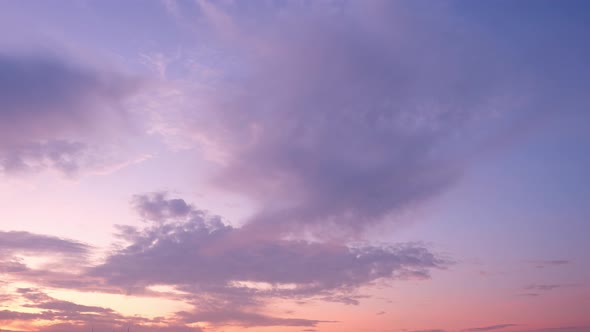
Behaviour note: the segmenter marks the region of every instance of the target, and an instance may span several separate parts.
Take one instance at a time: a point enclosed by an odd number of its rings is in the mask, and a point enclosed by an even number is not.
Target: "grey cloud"
[[[535,260],[529,262],[534,265],[537,268],[542,268],[554,266],[558,266],[567,265],[571,263],[571,261],[567,260]]]
[[[8,303],[15,299],[15,296],[11,294],[4,294],[0,293],[0,303]]]
[[[65,323],[55,324],[43,327],[37,330],[39,332],[66,332],[93,331],[126,332],[128,328],[132,331],[141,332],[199,332],[204,331],[200,328],[181,325],[170,324],[165,326],[157,325],[143,325],[135,324],[131,325],[124,322],[103,322],[101,323],[83,323],[79,324]]]
[[[364,298],[367,298],[368,296],[361,295],[339,294],[334,294],[336,295],[331,295],[322,297],[321,300],[329,302],[340,303],[348,305],[358,305],[360,304],[360,300]]]
[[[115,73],[83,66],[50,54],[24,54],[0,52],[0,171],[7,173],[14,173],[36,171],[52,167],[65,174],[75,174],[82,168],[98,163],[99,156],[89,156],[93,151],[91,145],[101,145],[99,137],[111,136],[130,129],[127,113],[124,106],[126,100],[138,92],[140,81]]]
[[[559,327],[545,328],[530,330],[526,330],[526,332],[585,332],[590,331],[590,326],[565,326],[563,327]]]
[[[212,182],[223,188],[243,194],[260,202],[261,208],[249,223],[253,233],[304,233],[308,230],[321,237],[355,236],[366,227],[439,195],[459,180],[473,157],[497,145],[503,138],[518,136],[522,125],[535,124],[546,108],[529,112],[529,85],[536,81],[522,73],[520,63],[511,49],[499,47],[500,42],[475,23],[468,23],[456,14],[437,6],[432,21],[425,22],[419,7],[387,2],[354,5],[317,5],[312,12],[298,7],[286,17],[278,15],[279,9],[262,5],[257,14],[264,17],[259,24],[250,24],[234,10],[219,5],[219,12],[232,24],[219,26],[223,35],[231,35],[227,44],[216,45],[237,57],[242,71],[228,74],[203,94],[195,93],[193,103],[175,124],[190,134],[204,139],[203,148],[213,147],[224,155],[222,169]]]
[[[152,284],[192,284],[196,282],[207,284],[221,284],[236,281],[268,282],[273,284],[292,283],[305,287],[316,287],[320,289],[334,289],[358,286],[382,278],[426,273],[430,269],[444,266],[445,261],[438,258],[424,248],[410,244],[385,247],[349,247],[345,245],[276,239],[263,241],[241,241],[241,230],[223,224],[219,217],[209,215],[203,211],[193,209],[185,213],[186,218],[181,221],[169,221],[163,220],[130,234],[130,245],[110,255],[104,264],[93,268],[92,275],[106,278],[111,283],[130,288]],[[159,201],[160,206],[165,209],[178,200]]]
[[[108,313],[112,313],[114,311],[111,309],[94,306],[90,306],[82,305],[67,301],[52,300],[43,303],[31,305],[25,305],[25,307],[37,308],[42,309],[62,311],[75,312],[97,313],[102,314]]]
[[[116,313],[111,309],[102,307],[82,305],[67,301],[57,300],[39,292],[34,297],[24,296],[33,302],[22,306],[28,308],[34,308],[44,310],[34,319],[41,319],[53,321],[62,321],[86,323],[90,322],[95,323],[114,323],[124,321],[125,317]]]
[[[73,302],[60,300],[56,299],[37,289],[33,288],[20,288],[16,291],[26,302],[22,307],[43,309],[39,314],[43,319],[52,320],[87,321],[104,321],[111,320],[116,321],[124,318],[109,308],[94,306],[81,305]]]
[[[39,254],[48,253],[53,253],[79,255],[87,255],[91,249],[91,247],[85,244],[75,241],[52,236],[36,234],[22,231],[0,231],[0,253],[13,252],[35,253]]]
[[[29,313],[12,311],[8,310],[1,310],[0,313],[0,321],[4,321],[23,320],[28,320],[37,318],[42,316],[38,314]]]
[[[21,114],[36,114],[43,117],[48,113],[59,112],[69,112],[71,116],[85,117],[83,109],[88,101],[97,101],[125,95],[130,87],[119,86],[122,82],[116,82],[113,77],[103,76],[99,73],[66,62],[50,55],[41,55],[11,54],[1,53],[0,60],[0,94],[3,105],[2,116],[17,123],[23,120]],[[76,121],[76,118],[69,118],[59,113],[61,122]],[[32,124],[22,124],[32,126]]]
[[[405,244],[390,246],[348,246],[343,244],[312,242],[277,238],[253,241],[241,229],[227,226],[221,218],[198,209],[180,199],[169,198],[163,192],[134,197],[134,202],[139,214],[152,221],[143,228],[122,227],[121,238],[128,241],[128,245],[117,250],[107,257],[104,263],[88,270],[87,277],[103,279],[105,284],[132,293],[144,293],[149,285],[170,285],[187,294],[184,298],[195,306],[195,311],[190,313],[193,320],[218,320],[227,323],[242,319],[242,325],[290,325],[313,326],[319,321],[272,317],[258,313],[253,314],[253,309],[260,309],[270,297],[287,299],[316,298],[320,300],[356,304],[363,296],[353,293],[360,287],[381,279],[427,277],[431,269],[443,268],[449,263],[419,245]],[[247,283],[266,283],[264,288],[251,287]]]
[[[96,248],[81,242],[48,235],[37,234],[21,231],[0,231],[0,274],[7,276],[9,280],[18,280],[52,287],[97,290],[103,288],[97,280],[88,279],[79,274],[90,264],[89,258]],[[27,265],[27,257],[43,258],[43,264],[34,268]]]
[[[226,324],[246,326],[315,326],[329,321],[309,318],[277,317],[264,312],[271,298],[293,301],[325,301],[356,305],[366,296],[358,293],[359,288],[381,280],[416,278],[428,278],[430,270],[444,268],[450,263],[416,243],[382,246],[355,246],[333,242],[314,242],[276,237],[253,241],[249,237],[250,233],[227,225],[222,218],[208,213],[179,198],[170,198],[165,192],[135,196],[132,202],[139,216],[146,221],[143,227],[119,226],[120,238],[127,243],[116,247],[99,265],[78,262],[76,271],[61,271],[57,269],[30,268],[24,262],[12,257],[15,253],[49,254],[67,257],[85,257],[93,249],[85,244],[54,237],[23,232],[0,232],[0,251],[7,255],[1,265],[1,272],[11,277],[49,287],[115,293],[170,297],[194,306],[193,310],[177,314],[173,322],[185,324],[201,321],[222,325]],[[25,320],[44,319],[49,320],[66,319],[81,324],[85,322],[103,323],[120,321],[126,318],[108,308],[84,305],[52,298],[36,289],[22,288],[16,291],[27,302],[23,307],[35,308],[43,311],[35,315],[6,311],[5,316]],[[170,285],[181,293],[159,294],[148,289],[151,285]],[[151,321],[137,321],[149,325]]]
[[[578,286],[580,285],[574,284],[532,284],[523,288],[528,292],[519,294],[519,296],[532,297],[537,297],[542,295],[541,292],[548,292],[557,289],[569,288]]]
[[[515,324],[496,324],[498,325],[494,325],[482,327],[469,328],[462,331],[469,332],[488,331],[503,329],[509,327],[513,327],[518,325]]]
[[[332,321],[326,321],[295,318],[284,318],[274,317],[252,312],[225,310],[220,310],[218,311],[208,312],[182,313],[187,323],[194,322],[205,321],[217,324],[233,324],[246,327],[263,326],[308,326],[313,327],[320,323],[332,323]]]
[[[164,193],[159,192],[146,195],[139,195],[135,196],[132,203],[141,217],[147,220],[156,221],[172,218],[179,218],[186,217],[191,211],[193,208],[182,199],[168,199]]]
[[[536,284],[525,287],[525,289],[530,290],[545,291],[549,291],[558,288],[562,287],[565,285],[553,284]]]
[[[181,325],[177,322],[173,322],[162,318],[148,319],[139,316],[127,317],[117,313],[113,309],[103,307],[82,305],[73,302],[60,300],[54,298],[37,289],[31,288],[18,288],[17,293],[26,301],[22,306],[26,308],[35,308],[41,310],[35,313],[14,311],[6,310],[0,311],[0,321],[19,321],[28,322],[39,320],[54,322],[59,322],[52,325],[39,327],[39,332],[60,331],[78,331],[87,327],[110,331],[117,330],[122,330],[133,323],[134,331],[176,331],[197,332],[201,329]],[[155,325],[156,323],[165,323],[166,327]]]

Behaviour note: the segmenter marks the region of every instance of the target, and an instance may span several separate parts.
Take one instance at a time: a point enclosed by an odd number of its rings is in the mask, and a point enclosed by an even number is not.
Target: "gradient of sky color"
[[[0,4],[0,331],[68,332],[73,331],[237,332],[242,331],[305,332],[589,332],[590,328],[590,88],[590,1],[481,1],[247,1],[225,0],[27,1],[6,0]]]

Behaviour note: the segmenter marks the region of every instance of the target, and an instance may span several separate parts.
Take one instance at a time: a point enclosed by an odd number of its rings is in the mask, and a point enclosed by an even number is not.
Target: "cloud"
[[[525,287],[523,288],[528,292],[520,294],[518,295],[520,296],[531,297],[536,297],[541,296],[541,292],[546,292],[558,289],[574,287],[579,286],[576,284],[532,284]]]
[[[555,284],[535,284],[525,287],[525,289],[529,290],[548,291],[559,288],[564,286],[565,285]]]
[[[250,197],[260,209],[239,229],[177,197],[172,199],[161,193],[135,196],[132,203],[145,223],[143,227],[119,226],[120,238],[126,242],[109,253],[101,263],[76,272],[33,268],[15,254],[24,253],[83,256],[89,251],[72,241],[31,234],[12,233],[12,242],[0,243],[1,273],[57,288],[105,291],[139,295],[156,294],[150,287],[165,284],[175,291],[166,295],[193,305],[193,310],[178,312],[173,319],[180,331],[191,330],[182,325],[201,321],[245,326],[291,326],[314,327],[326,319],[277,317],[268,309],[270,300],[327,301],[356,305],[363,297],[358,289],[389,279],[428,278],[433,269],[443,268],[449,263],[419,243],[370,245],[354,242],[365,229],[428,202],[453,186],[468,169],[473,158],[519,135],[542,119],[546,110],[564,98],[555,98],[562,66],[544,63],[546,52],[531,53],[532,48],[502,47],[506,34],[497,38],[442,5],[424,12],[420,4],[361,2],[269,5],[263,3],[235,5],[200,2],[199,13],[213,27],[203,30],[203,40],[211,41],[210,31],[221,40],[207,46],[223,54],[223,63],[214,69],[223,72],[205,86],[188,81],[172,94],[179,107],[160,114],[163,127],[197,141],[205,151],[219,157],[220,171],[212,181],[218,187]],[[126,126],[126,101],[136,93],[136,81],[119,74],[78,65],[59,56],[0,54],[0,167],[3,173],[34,171],[50,168],[67,174],[105,163],[96,147]],[[21,292],[40,313],[1,311],[0,316],[10,319],[70,319],[77,323],[52,325],[45,330],[80,330],[88,320],[104,325],[129,319],[105,309],[46,297],[33,291]],[[522,59],[542,65],[544,77],[529,77]],[[184,13],[181,3],[167,2],[170,13]],[[466,330],[483,332],[513,325],[504,324]],[[568,261],[538,261],[535,266],[563,265]],[[165,75],[163,57],[153,61]],[[543,47],[554,52],[567,48]]]
[[[571,263],[571,261],[567,260],[536,260],[528,262],[533,265],[537,268],[543,268],[547,267],[558,266],[567,265]]]
[[[40,254],[47,253],[53,253],[77,255],[87,255],[91,249],[90,246],[77,241],[65,239],[57,237],[37,234],[21,231],[0,231],[0,254],[5,253],[19,252]]]
[[[469,332],[488,331],[496,330],[501,329],[505,329],[503,328],[518,326],[515,324],[497,324],[499,325],[494,325],[482,327],[469,328],[462,331]]]
[[[197,332],[202,331],[198,328],[181,325],[161,317],[152,319],[148,319],[137,316],[124,316],[109,308],[77,304],[73,302],[60,300],[52,297],[37,288],[18,288],[15,293],[21,297],[21,308],[36,309],[36,312],[23,312],[7,310],[0,311],[0,321],[11,322],[29,322],[38,321],[43,323],[37,325],[38,331],[46,332],[55,331],[75,331],[95,329],[100,330],[123,330],[133,324],[133,331],[176,331]]]
[[[127,324],[123,322],[112,323],[104,322],[99,324],[83,323],[78,324],[66,323],[60,323],[42,327],[37,330],[39,332],[69,332],[90,331],[94,330],[99,331],[105,331],[126,332],[129,327],[129,331],[144,332],[202,332],[202,328],[180,325],[176,325],[172,324],[168,325],[151,325]]]
[[[0,231],[0,273],[6,273],[23,277],[28,276],[34,279],[39,277],[39,273],[46,275],[59,275],[59,271],[66,269],[79,269],[86,263],[88,258],[92,251],[92,247],[81,242],[45,235],[36,234],[20,231]],[[43,267],[39,270],[34,270],[27,266],[26,258],[44,258]]]
[[[186,217],[190,212],[191,214],[193,208],[182,199],[168,199],[165,193],[160,192],[147,195],[136,195],[133,200],[133,205],[140,216],[148,221],[158,221],[176,218],[181,218]]]
[[[101,279],[106,284],[129,293],[143,294],[151,285],[170,285],[185,294],[184,299],[195,305],[195,312],[182,314],[183,319],[190,317],[189,322],[202,320],[229,323],[240,321],[245,326],[264,325],[313,326],[321,321],[270,317],[259,312],[269,298],[291,299],[316,298],[320,300],[356,304],[362,296],[354,293],[358,288],[382,280],[401,278],[428,278],[430,269],[444,268],[448,263],[417,244],[405,244],[385,246],[352,246],[335,243],[312,242],[277,238],[254,241],[242,238],[249,235],[241,229],[229,226],[219,217],[198,209],[179,198],[169,198],[163,192],[134,197],[134,203],[139,215],[150,221],[144,228],[121,227],[119,236],[129,243],[108,256],[104,263],[91,268],[87,273],[88,277]]]
[[[314,327],[320,323],[333,323],[330,321],[326,321],[306,319],[296,318],[285,318],[273,317],[257,313],[240,311],[224,310],[215,310],[217,311],[205,312],[202,311],[194,313],[180,313],[181,316],[185,316],[183,322],[188,323],[200,322],[204,321],[215,324],[236,325],[245,327],[268,326],[283,326],[290,327],[295,326]]]
[[[531,84],[538,82],[522,73],[514,51],[498,46],[500,42],[476,24],[472,25],[442,6],[433,9],[433,21],[424,21],[420,7],[388,2],[301,5],[289,3],[279,7],[257,3],[251,13],[260,19],[254,23],[237,8],[227,5],[201,2],[202,21],[211,23],[209,30],[221,41],[210,46],[235,62],[224,66],[223,76],[205,86],[200,85],[178,90],[186,104],[177,105],[179,114],[162,116],[174,133],[181,133],[196,140],[210,155],[216,155],[222,168],[212,181],[217,186],[255,200],[259,209],[247,225],[253,234],[311,235],[325,238],[354,237],[375,223],[391,219],[407,209],[416,208],[452,187],[461,177],[474,157],[498,145],[508,137],[518,136],[523,126],[533,126],[546,108],[531,112],[528,107]]]
[[[131,203],[144,223],[142,227],[118,226],[120,242],[98,263],[87,259],[96,249],[85,244],[61,238],[24,232],[0,232],[0,271],[7,280],[17,280],[45,287],[91,292],[115,293],[139,296],[162,297],[186,303],[193,307],[165,319],[167,324],[181,326],[204,322],[217,325],[262,326],[291,326],[314,327],[333,320],[312,318],[278,317],[269,310],[271,301],[323,301],[357,305],[367,296],[358,292],[362,288],[383,281],[398,279],[428,279],[431,270],[446,268],[450,263],[416,242],[391,245],[374,245],[268,237],[252,240],[249,231],[231,226],[222,218],[200,209],[180,198],[174,198],[163,192],[134,196]],[[72,328],[91,322],[95,324],[118,324],[129,319],[109,308],[80,304],[53,298],[36,288],[17,288],[13,294],[6,292],[8,300],[15,301],[20,298],[20,307],[39,310],[35,313],[14,311],[4,311],[3,316],[7,320],[31,321],[42,320],[73,324]],[[135,317],[134,323],[151,325],[163,322]],[[45,259],[43,264],[29,265],[28,256]],[[172,291],[155,291],[154,286],[168,286]]]
[[[34,308],[65,312],[86,313],[111,314],[115,312],[111,309],[94,306],[90,306],[82,305],[67,301],[57,300],[36,289],[26,288],[20,288],[16,291],[26,299],[32,302],[32,303],[24,305],[24,307]]]
[[[423,248],[412,245],[381,247],[366,246],[362,247],[349,247],[345,245],[276,239],[253,243],[248,241],[240,243],[241,230],[224,224],[220,217],[210,215],[204,211],[192,208],[181,199],[165,199],[163,193],[158,193],[136,198],[151,216],[167,216],[142,229],[128,228],[123,235],[131,244],[109,256],[104,264],[95,268],[93,273],[121,286],[141,285],[145,283],[158,284],[192,284],[196,281],[207,283],[225,283],[241,281],[236,278],[254,282],[265,282],[273,284],[287,284],[292,283],[302,286],[329,289],[360,285],[377,279],[401,275],[427,275],[427,269],[441,267],[445,263]],[[170,206],[180,206],[182,213],[170,213]],[[170,221],[169,216],[184,216],[183,220]],[[175,266],[178,273],[167,273]],[[187,256],[186,251],[194,254]]]
[[[56,288],[77,289],[83,289],[91,291],[115,291],[102,286],[99,280],[88,278],[83,275],[85,269],[92,265],[92,257],[96,252],[96,248],[78,241],[53,236],[20,231],[0,231],[0,274],[4,280],[8,281],[8,286],[13,282],[23,282]],[[7,296],[14,297],[7,292]]]
[[[118,137],[122,133],[131,130],[128,110],[125,103],[139,91],[140,80],[117,73],[84,66],[62,57],[40,52],[35,54],[0,52],[0,171],[7,174],[38,171],[50,168],[69,175],[75,174],[84,168],[99,169],[115,162],[110,157],[104,142],[106,137]]]
[[[565,327],[560,327],[544,328],[532,330],[527,330],[527,332],[583,332],[590,331],[590,326],[563,326]]]

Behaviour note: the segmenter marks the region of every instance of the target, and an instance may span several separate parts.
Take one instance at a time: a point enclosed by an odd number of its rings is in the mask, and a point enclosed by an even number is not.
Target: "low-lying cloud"
[[[82,259],[92,253],[91,247],[75,241],[24,232],[1,232],[0,236],[6,239],[0,246],[0,252],[16,255],[26,253],[60,255],[62,264],[75,257],[79,258],[77,271],[59,271],[28,266],[26,261],[16,260],[3,265],[3,273],[13,278],[55,288],[128,294],[138,296],[163,296],[190,304],[195,309],[177,313],[171,321],[184,324],[203,322],[249,326],[314,326],[331,320],[279,317],[266,313],[268,303],[274,299],[293,301],[309,300],[335,302],[356,306],[365,296],[359,293],[360,289],[380,281],[399,279],[428,279],[431,270],[445,268],[450,263],[419,244],[373,245],[355,245],[346,243],[309,241],[277,237],[252,240],[244,229],[230,226],[220,217],[199,209],[180,198],[170,198],[165,192],[134,196],[133,205],[145,223],[143,227],[119,226],[119,239],[125,241],[106,256],[102,263],[93,265]],[[125,318],[108,308],[82,305],[49,297],[37,289],[19,288],[15,294],[29,301],[24,307],[46,310],[38,314],[4,312],[5,316],[12,319],[33,320],[38,319],[57,320],[56,315],[74,321],[114,319],[119,322]],[[171,293],[153,291],[152,286],[168,286],[175,291]]]

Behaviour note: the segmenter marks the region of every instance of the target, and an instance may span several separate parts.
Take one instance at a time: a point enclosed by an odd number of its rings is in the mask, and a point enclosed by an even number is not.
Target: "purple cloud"
[[[528,262],[532,264],[537,268],[543,268],[547,267],[556,266],[566,265],[571,263],[571,261],[567,260],[536,260]]]
[[[129,327],[129,331],[138,332],[202,332],[203,330],[197,327],[170,324],[165,326],[159,325],[145,325],[135,324],[131,325],[123,322],[112,323],[106,322],[100,323],[81,323],[77,324],[67,323],[61,323],[43,327],[37,330],[39,332],[69,332],[90,331],[94,330],[99,331],[105,331],[126,332]]]
[[[553,284],[536,284],[525,287],[525,289],[530,290],[549,291],[558,288],[562,287],[565,285]]]
[[[530,84],[544,81],[513,73],[522,71],[515,52],[498,46],[500,41],[488,35],[476,24],[470,25],[441,8],[433,22],[426,22],[418,8],[388,2],[372,3],[347,6],[319,4],[311,12],[304,6],[286,4],[290,14],[285,17],[278,14],[287,8],[255,4],[262,23],[253,25],[237,8],[214,4],[202,5],[202,13],[213,25],[223,41],[215,45],[235,58],[240,70],[227,73],[202,92],[198,89],[185,91],[187,102],[179,119],[170,123],[188,136],[197,138],[204,149],[221,156],[222,169],[212,181],[220,187],[257,200],[261,207],[248,226],[253,234],[272,233],[298,235],[308,232],[320,237],[354,237],[367,227],[437,196],[458,181],[474,156],[517,136],[523,127],[532,126],[545,114],[546,107],[531,112],[529,108]],[[453,45],[442,41],[452,39]]]
[[[82,305],[67,301],[57,300],[36,289],[24,288],[20,288],[16,291],[26,299],[32,302],[24,305],[24,307],[35,308],[57,311],[67,312],[86,313],[109,314],[115,313],[112,309],[94,306],[90,306]]]
[[[310,242],[277,238],[254,241],[243,237],[249,234],[225,224],[222,219],[195,208],[181,199],[169,199],[163,192],[135,197],[134,203],[139,215],[152,222],[143,228],[122,227],[120,237],[128,242],[127,246],[117,250],[107,257],[103,264],[93,267],[87,273],[89,277],[103,279],[106,284],[126,292],[143,293],[151,285],[170,285],[188,294],[184,299],[196,305],[191,320],[222,320],[227,323],[243,319],[242,325],[270,325],[275,324],[313,326],[319,322],[314,320],[286,319],[254,314],[251,309],[261,307],[268,298],[317,298],[322,300],[358,304],[358,299],[362,297],[353,293],[360,287],[382,279],[403,278],[428,278],[429,270],[446,267],[447,262],[420,246],[412,244],[389,246],[351,246],[335,243]],[[184,312],[183,317],[191,316]]]
[[[463,331],[468,332],[489,331],[501,329],[505,329],[503,328],[518,326],[515,324],[498,324],[496,325],[487,326],[483,327],[479,327],[471,328],[463,330]]]
[[[295,283],[299,285],[320,286],[326,289],[360,285],[379,278],[410,274],[427,276],[427,269],[442,266],[444,262],[422,248],[409,245],[386,247],[349,247],[337,244],[313,243],[303,241],[278,239],[252,243],[248,241],[240,243],[241,230],[225,225],[220,218],[193,208],[180,199],[165,199],[161,193],[136,198],[146,210],[139,214],[166,217],[143,229],[130,229],[123,235],[131,244],[108,257],[104,264],[95,268],[94,273],[121,285],[149,283],[190,284],[197,280],[207,283],[224,283],[235,281],[237,277],[256,282],[283,283]],[[182,213],[170,213],[170,206],[180,206]],[[182,269],[182,273],[167,273],[172,266]],[[182,221],[173,221],[181,215],[185,217]],[[145,268],[152,269],[151,273],[146,274]],[[186,256],[186,252],[192,252],[192,256]],[[167,219],[172,215],[175,219]]]
[[[158,192],[160,193],[153,193],[149,195],[139,195],[135,196],[132,203],[139,215],[147,221],[158,221],[177,218],[181,218],[186,217],[194,209],[182,199],[168,199],[165,193]]]
[[[65,174],[76,174],[79,169],[108,163],[102,156],[93,154],[105,136],[116,136],[131,129],[129,115],[124,106],[127,99],[137,93],[141,82],[121,74],[80,65],[62,58],[48,54],[15,54],[1,52],[0,57],[0,171],[4,173],[13,173],[42,170],[46,168],[53,168]]]
[[[286,318],[274,317],[252,312],[225,310],[217,310],[209,312],[200,311],[192,313],[181,312],[179,315],[184,323],[192,323],[205,321],[216,324],[233,325],[237,325],[245,327],[266,326],[288,326],[286,327],[296,326],[313,327],[320,323],[334,323],[331,321],[326,321],[306,319],[296,318]]]
[[[39,331],[70,331],[95,328],[99,330],[122,330],[133,324],[133,331],[173,331],[200,332],[200,328],[194,328],[161,318],[148,319],[137,316],[128,317],[117,313],[109,308],[83,305],[68,301],[58,300],[37,289],[31,288],[18,288],[15,293],[21,297],[22,307],[38,309],[38,312],[22,312],[7,310],[0,311],[0,321],[21,321],[30,322],[34,321],[57,322],[51,325],[39,327]],[[159,325],[164,322],[165,326]]]
[[[251,240],[249,231],[229,226],[220,216],[212,215],[179,198],[169,198],[165,192],[134,196],[132,203],[140,217],[146,222],[143,227],[119,226],[119,238],[127,243],[119,245],[98,265],[92,265],[86,258],[94,248],[75,241],[24,232],[0,232],[0,251],[3,255],[1,272],[12,278],[54,288],[166,297],[193,305],[193,310],[181,312],[170,318],[168,324],[184,325],[199,322],[207,322],[218,325],[263,326],[295,326],[314,327],[330,320],[272,316],[266,313],[267,304],[272,300],[307,301],[324,301],[355,305],[368,296],[357,293],[360,288],[382,280],[428,278],[432,269],[445,268],[449,263],[418,244],[376,245],[354,245],[336,242],[315,242],[277,237]],[[4,312],[5,319],[26,320],[58,320],[74,322],[75,327],[85,323],[104,324],[121,322],[128,319],[108,308],[84,305],[52,298],[37,289],[19,288],[10,298],[18,295],[26,302],[21,306],[42,310],[36,314]],[[16,255],[31,254],[57,257],[55,263],[33,269]],[[176,289],[174,293],[157,292],[149,288],[156,285],[167,285]],[[67,259],[76,261],[74,270],[64,270],[63,266],[70,266]],[[137,324],[153,324],[148,319]]]
[[[590,331],[590,326],[566,326],[562,327],[544,328],[532,330],[528,330],[525,332],[585,332]]]
[[[76,241],[45,235],[35,234],[27,232],[11,231],[0,231],[0,273],[6,273],[16,275],[23,277],[28,276],[34,279],[39,273],[44,274],[49,270],[33,270],[28,267],[19,255],[42,257],[46,257],[46,269],[51,270],[51,264],[54,264],[54,271],[48,274],[58,275],[57,270],[63,270],[64,266],[73,266],[77,269],[84,265],[93,248],[85,244]]]

